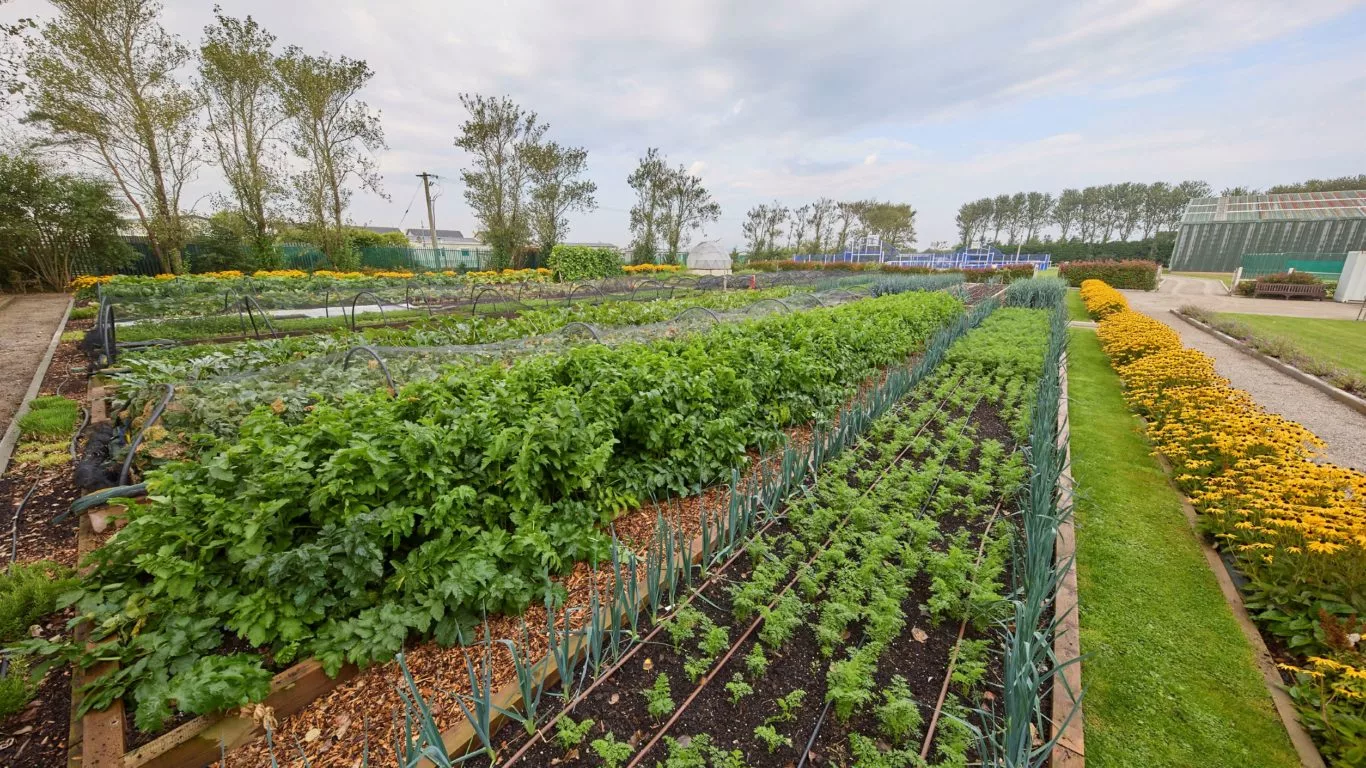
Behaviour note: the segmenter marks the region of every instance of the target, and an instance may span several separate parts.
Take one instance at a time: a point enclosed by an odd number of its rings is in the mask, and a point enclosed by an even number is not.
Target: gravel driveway
[[[1250,393],[1261,406],[1309,428],[1327,443],[1326,460],[1366,472],[1366,416],[1171,315],[1169,311],[1191,303],[1211,310],[1307,317],[1354,319],[1360,306],[1334,303],[1241,298],[1224,296],[1218,281],[1196,278],[1168,277],[1158,292],[1123,291],[1133,308],[1165,323],[1180,335],[1184,344],[1214,358],[1217,372],[1231,381],[1233,385]]]

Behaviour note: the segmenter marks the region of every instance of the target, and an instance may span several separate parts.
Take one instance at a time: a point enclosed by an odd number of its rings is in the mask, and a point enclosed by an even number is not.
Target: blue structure
[[[1015,254],[1005,253],[994,247],[979,249],[960,249],[952,253],[900,253],[895,247],[885,246],[877,239],[870,236],[853,248],[837,254],[800,255],[792,257],[795,262],[841,262],[878,263],[896,266],[912,266],[948,270],[975,269],[992,269],[1030,263],[1037,270],[1049,269],[1051,262],[1051,254]]]

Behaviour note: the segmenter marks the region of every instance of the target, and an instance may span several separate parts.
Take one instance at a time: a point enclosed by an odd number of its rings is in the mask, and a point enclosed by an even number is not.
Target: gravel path
[[[56,329],[63,320],[68,298],[65,294],[20,294],[12,297],[0,307],[0,434],[7,429],[29,386]]]
[[[1366,416],[1350,408],[1305,384],[1228,345],[1207,333],[1176,318],[1166,311],[1143,310],[1172,328],[1180,335],[1185,346],[1196,349],[1214,358],[1217,372],[1230,380],[1233,385],[1248,392],[1264,408],[1301,424],[1323,439],[1327,446],[1325,460],[1366,472]],[[1126,292],[1135,305],[1133,292]]]

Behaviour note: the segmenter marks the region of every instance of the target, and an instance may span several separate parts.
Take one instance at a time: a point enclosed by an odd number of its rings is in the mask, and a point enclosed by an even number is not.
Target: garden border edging
[[[1228,345],[1299,381],[1315,388],[1328,396],[1366,416],[1366,399],[1354,395],[1296,367],[1259,351],[1242,341],[1182,313],[1175,308],[1171,312],[1187,323],[1211,335]]]
[[[1079,600],[1076,560],[1076,539],[1073,513],[1074,485],[1071,470],[1069,403],[1067,369],[1068,355],[1065,349],[1059,360],[1060,376],[1057,444],[1063,449],[1063,466],[1058,478],[1056,491],[1059,514],[1066,513],[1058,529],[1054,559],[1054,563],[1068,562],[1068,570],[1059,585],[1054,610],[1061,618],[1053,639],[1054,657],[1067,663],[1052,687],[1051,720],[1056,729],[1058,723],[1065,723],[1050,755],[1050,768],[1081,768],[1085,765],[1084,720],[1081,700],[1083,691],[1082,684]]]

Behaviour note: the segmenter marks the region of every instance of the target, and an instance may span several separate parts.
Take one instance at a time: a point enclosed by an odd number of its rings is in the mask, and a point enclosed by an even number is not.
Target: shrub
[[[1257,284],[1266,284],[1324,285],[1323,281],[1311,274],[1303,272],[1287,272],[1259,276],[1253,281],[1243,281],[1238,284],[1237,291],[1240,295],[1253,297]]]
[[[1073,287],[1080,286],[1083,281],[1090,279],[1101,280],[1116,288],[1150,290],[1156,290],[1158,263],[1142,260],[1128,260],[1126,261],[1081,261],[1064,263],[1059,266],[1059,274]]]
[[[27,662],[21,658],[13,660],[6,676],[0,679],[0,719],[19,711],[24,708],[36,692],[37,683],[30,675]]]
[[[67,567],[48,561],[40,561],[32,563],[16,565],[8,574],[0,570],[0,644],[11,642],[26,636],[28,628],[42,618],[55,610],[58,595],[75,587],[76,581]]]
[[[624,272],[620,256],[615,249],[585,246],[572,246],[561,244],[554,246],[546,265],[555,272],[556,278],[562,281],[572,281],[603,278],[620,275]]]
[[[983,283],[990,282],[994,279],[1002,283],[1011,283],[1018,280],[1028,279],[1034,277],[1034,267],[1029,264],[1022,264],[993,268],[974,268],[961,270],[967,283]]]

